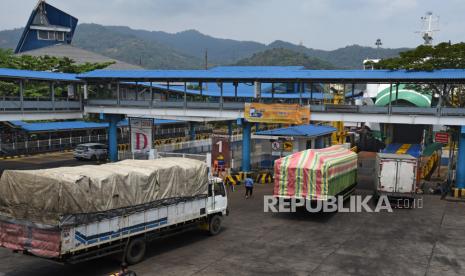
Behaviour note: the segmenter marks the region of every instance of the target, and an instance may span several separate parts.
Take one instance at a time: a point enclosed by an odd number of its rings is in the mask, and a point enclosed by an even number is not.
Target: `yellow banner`
[[[274,104],[252,103],[245,103],[245,119],[250,122],[263,123],[298,124],[296,125],[304,124],[308,124],[310,121],[310,111],[309,107],[301,106],[297,104]]]

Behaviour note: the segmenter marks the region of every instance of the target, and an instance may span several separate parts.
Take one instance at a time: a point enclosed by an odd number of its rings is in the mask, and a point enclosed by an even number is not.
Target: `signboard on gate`
[[[134,153],[149,153],[152,149],[152,142],[153,140],[152,135],[153,127],[153,119],[149,118],[129,118],[129,122],[131,137],[131,151]]]
[[[212,163],[213,173],[217,175],[221,172],[223,172],[230,168],[231,164],[230,140],[229,135],[216,135],[215,133],[212,137]]]
[[[437,132],[435,135],[435,142],[437,143],[448,144],[449,142],[449,133],[445,132]]]
[[[283,151],[286,152],[292,152],[293,150],[293,142],[291,141],[285,141],[283,144]]]
[[[272,150],[275,151],[280,151],[281,149],[281,143],[278,141],[273,141],[272,144]]]
[[[253,103],[245,103],[245,109],[244,116],[247,121],[252,122],[260,123],[264,123],[299,124],[308,124],[310,121],[310,111],[309,107],[302,106],[298,104],[275,104]]]

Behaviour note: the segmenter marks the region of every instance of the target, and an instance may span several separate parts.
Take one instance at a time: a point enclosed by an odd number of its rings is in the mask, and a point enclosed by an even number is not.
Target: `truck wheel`
[[[221,228],[222,219],[221,218],[219,215],[215,215],[210,219],[209,228],[209,234],[212,236],[216,235],[220,232]]]
[[[144,239],[138,238],[140,239],[134,239],[130,241],[127,247],[125,254],[125,259],[128,264],[132,265],[140,262],[144,259],[146,250],[146,243]]]
[[[91,161],[97,161],[97,158],[94,154],[91,158]]]

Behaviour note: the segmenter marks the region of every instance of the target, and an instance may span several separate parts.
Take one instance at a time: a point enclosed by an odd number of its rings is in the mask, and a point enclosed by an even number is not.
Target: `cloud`
[[[441,21],[441,31],[437,36],[438,40],[462,41],[465,35],[462,16],[465,12],[464,0],[285,0],[116,0],[48,0],[48,2],[78,17],[80,22],[95,23],[106,25],[126,25],[134,28],[152,30],[161,30],[171,32],[177,32],[189,29],[196,29],[204,33],[219,37],[246,40],[252,40],[268,43],[278,39],[298,43],[302,41],[307,47],[332,49],[351,44],[372,45],[378,37],[383,39],[385,47],[415,46],[421,42],[421,38],[414,32],[420,28],[420,18],[428,9],[443,17]],[[36,0],[2,0],[2,9],[0,9],[0,29],[7,29],[24,25],[32,9],[36,5]]]

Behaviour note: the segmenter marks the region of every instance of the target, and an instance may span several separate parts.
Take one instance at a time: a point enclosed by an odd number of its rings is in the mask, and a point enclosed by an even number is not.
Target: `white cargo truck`
[[[385,195],[392,198],[414,199],[416,193],[417,173],[418,160],[413,156],[405,154],[398,154],[378,153],[377,156],[376,166],[375,185],[374,189],[376,196]]]
[[[228,213],[228,203],[225,188],[220,178],[209,179],[207,166],[204,162],[180,158],[165,158],[151,161],[131,160],[98,166],[86,166],[30,171],[5,171],[0,180],[0,246],[7,248],[19,253],[36,256],[63,263],[76,263],[121,252],[126,263],[132,264],[142,261],[144,257],[147,243],[153,240],[200,227],[213,235],[220,233],[222,220]]]

